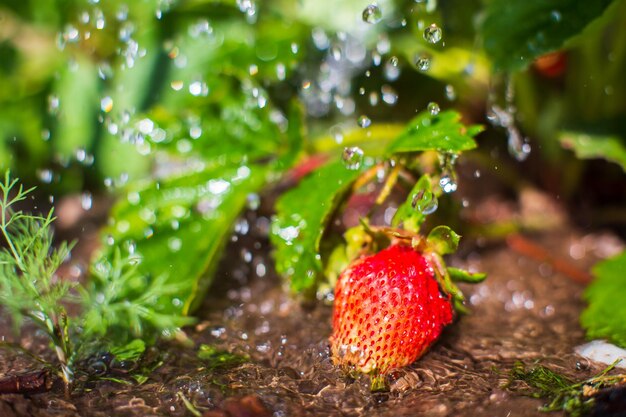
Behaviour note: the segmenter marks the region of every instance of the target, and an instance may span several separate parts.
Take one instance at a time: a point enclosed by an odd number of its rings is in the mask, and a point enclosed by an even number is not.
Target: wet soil
[[[247,356],[250,360],[235,366],[214,369],[197,358],[195,349],[168,344],[157,347],[164,362],[143,385],[99,381],[66,399],[60,386],[39,395],[0,395],[0,416],[192,416],[185,400],[207,416],[519,416],[537,416],[543,401],[525,396],[521,390],[507,390],[508,374],[516,360],[529,364],[540,363],[577,380],[585,379],[602,368],[577,356],[572,349],[586,340],[577,320],[584,305],[581,296],[584,286],[562,272],[553,261],[521,253],[504,241],[487,242],[479,240],[464,248],[451,264],[487,273],[489,278],[479,285],[463,287],[472,314],[460,317],[425,356],[412,365],[389,376],[390,393],[370,394],[368,377],[353,379],[331,364],[328,345],[332,307],[323,301],[313,306],[298,302],[282,285],[268,260],[266,234],[267,220],[248,212],[246,235],[234,235],[212,290],[199,312],[200,323],[188,332],[197,345],[204,343],[226,351]],[[523,240],[543,249],[550,259],[559,259],[578,271],[587,271],[594,262],[619,250],[622,244],[610,233],[584,234],[563,222],[546,233],[522,236]],[[0,377],[40,369],[40,365],[14,351],[0,349]],[[37,334],[24,337],[23,343],[36,346]],[[8,323],[1,322],[0,335],[9,335]],[[506,211],[500,203],[486,200],[484,204]],[[483,214],[491,208],[477,207]]]

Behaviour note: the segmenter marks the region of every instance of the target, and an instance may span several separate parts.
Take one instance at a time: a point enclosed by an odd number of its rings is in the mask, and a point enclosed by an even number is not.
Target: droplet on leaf
[[[420,190],[413,198],[412,203],[412,207],[417,210],[421,212],[422,214],[427,215],[434,213],[438,207],[438,200],[436,196],[431,191],[427,190]]]
[[[435,102],[430,102],[427,107],[427,109],[430,113],[431,115],[435,116],[439,114],[440,110],[440,109],[439,105]]]

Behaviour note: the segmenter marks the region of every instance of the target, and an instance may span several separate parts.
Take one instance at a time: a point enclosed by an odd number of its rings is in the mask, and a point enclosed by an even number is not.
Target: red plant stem
[[[554,270],[563,274],[575,282],[586,285],[592,281],[592,276],[587,272],[576,267],[564,259],[553,255],[549,250],[535,243],[523,236],[518,234],[512,234],[507,236],[506,241],[509,247],[514,251],[520,254],[540,262],[547,262]]]

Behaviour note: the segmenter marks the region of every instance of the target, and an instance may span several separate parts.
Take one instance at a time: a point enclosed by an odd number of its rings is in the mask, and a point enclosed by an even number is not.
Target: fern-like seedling
[[[70,338],[68,320],[64,304],[68,302],[73,284],[59,279],[56,274],[59,267],[69,255],[72,245],[64,242],[54,248],[51,225],[54,220],[52,209],[44,216],[25,213],[17,209],[17,205],[25,199],[33,189],[24,189],[17,179],[11,179],[10,173],[6,171],[4,180],[0,180],[0,230],[3,240],[0,250],[0,302],[11,315],[15,330],[18,334],[25,319],[29,319],[47,334],[54,348],[61,370],[60,374],[67,387],[71,386],[73,378],[72,362],[74,358],[74,352]]]

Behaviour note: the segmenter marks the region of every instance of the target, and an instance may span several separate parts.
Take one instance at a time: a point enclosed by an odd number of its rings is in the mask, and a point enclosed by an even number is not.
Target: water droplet
[[[428,190],[421,190],[413,196],[412,203],[412,207],[417,210],[421,212],[422,214],[427,215],[434,213],[438,208],[438,200],[436,196],[432,191]]]
[[[175,237],[171,237],[168,241],[168,248],[169,248],[171,252],[178,252],[182,247],[182,240],[179,238]]]
[[[342,143],[344,139],[344,135],[342,130],[340,126],[336,125],[330,128],[330,134],[334,140],[337,144],[341,144]]]
[[[439,114],[440,110],[440,106],[435,102],[431,102],[427,105],[427,109],[431,115],[435,116]]]
[[[456,92],[454,88],[451,84],[449,84],[445,86],[445,92],[446,98],[450,101],[454,101],[456,98]]]
[[[336,45],[331,46],[329,53],[333,60],[339,62],[342,58],[342,50],[340,46],[335,44]]]
[[[153,132],[154,128],[154,123],[151,119],[147,118],[145,118],[138,122],[137,126],[140,132],[146,135],[150,134]]]
[[[91,210],[93,201],[91,193],[86,192],[81,195],[81,206],[84,210],[88,211]]]
[[[417,56],[415,62],[416,67],[420,70],[422,71],[426,71],[430,69],[431,63],[431,58],[429,55],[425,54],[420,54],[422,55]]]
[[[251,210],[256,210],[259,208],[260,204],[260,196],[255,193],[251,193],[247,195],[246,202],[246,207]]]
[[[394,81],[398,79],[400,75],[401,71],[399,67],[399,61],[397,57],[393,56],[386,62],[383,71],[385,78],[389,81]]]
[[[113,106],[113,101],[111,97],[107,96],[101,99],[101,110],[106,113],[108,113],[112,110]]]
[[[560,22],[562,18],[562,17],[561,13],[557,10],[553,10],[550,14],[550,18],[555,22]]]
[[[365,115],[360,115],[357,122],[360,127],[365,128],[369,127],[370,126],[372,122],[370,118]]]
[[[46,169],[42,169],[44,170],[38,170],[37,172],[37,176],[42,183],[50,184],[52,182],[54,175],[52,170]]]
[[[102,10],[98,8],[95,8],[93,12],[93,19],[95,23],[96,29],[100,30],[104,29],[105,25],[105,18],[104,14]]]
[[[129,10],[127,5],[125,4],[121,4],[118,9],[116,13],[116,19],[119,21],[123,21],[127,20],[128,16],[128,12]]]
[[[342,154],[342,159],[344,164],[347,169],[351,170],[355,170],[359,169],[363,161],[364,154],[362,149],[358,147],[345,147]]]
[[[380,65],[382,61],[382,57],[379,53],[375,51],[376,52],[372,52],[372,62],[374,66],[378,66]]]
[[[438,2],[437,0],[426,0],[426,12],[428,13],[432,13],[436,10]]]
[[[207,84],[204,82],[199,80],[197,81],[193,81],[189,86],[189,91],[191,95],[196,96],[207,96],[209,90]]]
[[[379,40],[376,45],[376,51],[381,54],[387,54],[391,49],[391,42],[388,35],[386,33],[382,33],[379,38]]]
[[[55,95],[52,95],[48,96],[48,111],[51,115],[55,115],[57,114],[59,109],[60,101],[59,97]]]
[[[364,9],[362,13],[362,17],[363,21],[367,23],[374,24],[379,23],[382,18],[382,12],[377,4],[370,4]]]
[[[283,81],[286,79],[286,68],[285,64],[281,62],[276,64],[276,75],[278,80]]]
[[[200,126],[196,125],[195,126],[191,126],[189,129],[189,136],[193,139],[198,139],[202,134],[202,129]]]
[[[98,65],[98,76],[103,80],[110,78],[113,74],[113,70],[108,62],[103,62]]]
[[[254,64],[252,64],[249,66],[248,73],[251,75],[249,76],[254,76],[258,74],[259,70],[258,65]]]
[[[442,38],[442,30],[437,25],[433,23],[424,30],[423,36],[426,41],[432,44],[435,44],[439,42]]]
[[[381,88],[382,97],[384,102],[390,105],[395,105],[398,99],[398,94],[395,89],[388,85],[383,85]]]
[[[181,80],[173,80],[170,84],[171,88],[176,91],[180,91],[184,86],[184,82]]]
[[[88,24],[90,20],[90,16],[88,12],[86,11],[84,11],[79,14],[79,21],[83,24]]]
[[[237,5],[242,13],[244,13],[248,22],[253,24],[256,20],[256,16],[257,12],[256,7],[256,3],[251,0],[237,0]]]
[[[176,143],[176,148],[178,152],[182,154],[189,153],[193,148],[191,143],[188,139],[180,138]]]
[[[455,180],[452,175],[448,174],[444,174],[440,179],[439,184],[441,188],[444,193],[451,193],[457,190],[457,184]]]
[[[130,22],[127,22],[123,23],[119,30],[119,32],[118,36],[120,41],[125,43],[129,41],[131,37],[135,30],[135,26]]]
[[[369,97],[369,102],[371,106],[376,106],[378,103],[379,97],[377,92],[373,91],[374,92],[370,92]]]
[[[213,29],[207,19],[199,19],[196,23],[189,26],[188,31],[189,35],[194,38],[198,38],[201,36],[207,36],[207,37],[213,33]]]
[[[523,161],[527,158],[530,153],[531,149],[530,145],[525,141],[520,132],[515,126],[507,126],[508,142],[508,149],[510,154],[518,161]]]

